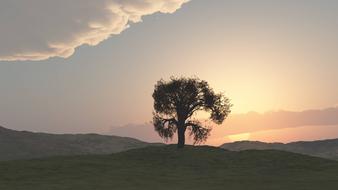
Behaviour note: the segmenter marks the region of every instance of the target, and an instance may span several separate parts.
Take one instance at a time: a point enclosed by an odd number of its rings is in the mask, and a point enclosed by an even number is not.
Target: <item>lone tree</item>
[[[199,121],[193,117],[197,111],[205,111],[210,113],[210,120],[217,124],[221,124],[226,119],[230,112],[231,105],[230,100],[221,93],[216,94],[206,81],[195,78],[190,78],[180,77],[182,78],[171,77],[169,81],[159,80],[155,86],[153,94],[154,101],[153,124],[160,137],[164,138],[166,141],[173,138],[174,134],[178,131],[178,148],[183,148],[185,144],[185,133],[188,128],[189,134],[194,140],[194,144],[202,143],[206,141],[211,131],[211,127],[205,126]]]

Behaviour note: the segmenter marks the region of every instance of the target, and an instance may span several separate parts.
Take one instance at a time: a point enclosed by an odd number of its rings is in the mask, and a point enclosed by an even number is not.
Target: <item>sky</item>
[[[233,139],[240,140],[288,141],[321,139],[338,137],[338,122],[334,120],[338,104],[338,34],[338,2],[334,0],[195,0],[188,1],[182,0],[103,0],[93,1],[87,0],[61,1],[32,0],[23,2],[19,0],[2,0],[0,7],[0,125],[11,129],[58,133],[82,133],[121,134],[132,137],[136,126],[147,126],[148,133],[139,138],[150,139],[155,135],[149,123],[152,118],[153,101],[151,96],[156,81],[174,76],[196,76],[207,81],[217,91],[224,92],[234,105],[231,116],[224,124],[216,129],[209,143],[220,142]],[[302,113],[312,111],[329,115],[312,122],[296,122],[298,125],[290,125],[290,120],[303,121]],[[274,120],[270,123],[269,113],[281,116],[287,111],[296,114]],[[259,122],[252,115],[258,114]],[[310,114],[308,118],[318,116]]]

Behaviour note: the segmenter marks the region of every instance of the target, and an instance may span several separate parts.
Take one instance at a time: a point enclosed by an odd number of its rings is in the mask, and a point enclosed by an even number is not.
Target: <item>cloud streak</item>
[[[310,131],[321,129],[327,131],[338,131],[338,113],[338,107],[331,107],[331,108],[312,110],[307,110],[298,112],[284,111],[267,112],[263,114],[252,112],[245,114],[234,114],[229,117],[222,126],[218,126],[214,125],[211,135],[207,143],[216,144],[224,143],[223,142],[228,135],[233,135],[243,133],[252,133],[259,135],[260,133],[265,134],[269,132],[275,131],[281,134],[286,134],[291,131],[299,131],[308,129],[306,136],[308,136],[320,138],[322,130],[319,134],[318,131]],[[152,124],[144,124],[142,125],[128,125],[120,127],[112,127],[110,132],[115,135],[127,136],[141,139],[145,141],[156,142],[162,141],[154,130]],[[321,136],[328,136],[327,132]],[[285,137],[279,136],[277,139],[280,139]],[[301,139],[301,136],[294,136],[300,139]],[[283,140],[287,142],[287,137]],[[286,132],[282,133],[284,128]],[[288,135],[291,140],[291,135]]]
[[[136,23],[141,21],[143,16],[152,14],[157,12],[164,13],[173,13],[189,0],[85,0],[29,0],[25,1],[19,0],[5,0],[0,2],[0,61],[35,60],[44,60],[53,57],[61,57],[66,58],[72,55],[77,47],[85,44],[94,46],[105,40],[111,36],[119,34],[124,30],[129,27],[129,23]]]
[[[282,111],[268,112],[263,114],[252,112],[246,114],[242,114],[232,115],[229,119],[225,121],[223,129],[218,128],[218,131],[214,132],[218,135],[224,135],[241,133],[262,131],[267,130],[282,129],[289,128],[293,128],[307,126],[325,126],[338,125],[338,107],[332,107],[330,108],[314,110],[308,110],[297,112],[286,111]]]

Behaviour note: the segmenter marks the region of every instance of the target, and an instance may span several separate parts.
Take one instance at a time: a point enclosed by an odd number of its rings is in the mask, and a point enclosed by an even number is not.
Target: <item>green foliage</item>
[[[231,105],[230,100],[221,93],[216,94],[206,81],[195,78],[188,78],[180,77],[182,78],[171,77],[170,81],[159,80],[155,86],[155,89],[153,93],[154,103],[153,122],[155,129],[159,134],[160,136],[166,140],[170,140],[179,128],[183,128],[184,133],[187,127],[190,131],[189,135],[193,136],[195,143],[201,143],[205,141],[209,135],[212,127],[203,126],[202,123],[193,118],[194,113],[198,111],[205,111],[210,113],[210,120],[217,124],[221,124],[226,119],[230,112]]]

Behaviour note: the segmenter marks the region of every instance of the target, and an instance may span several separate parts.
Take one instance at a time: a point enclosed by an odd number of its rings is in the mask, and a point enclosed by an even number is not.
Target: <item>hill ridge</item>
[[[332,190],[338,188],[338,162],[330,160],[277,150],[250,150],[238,152],[230,151],[215,147],[203,146],[187,146],[183,149],[177,149],[175,145],[156,147],[148,147],[130,150],[109,155],[85,155],[66,157],[55,157],[31,160],[13,161],[0,162],[0,170],[5,172],[0,172],[0,189],[37,190],[51,189],[60,190],[75,189],[88,190],[97,189],[101,190],[118,189],[138,189],[142,190],[153,189],[169,190],[174,189],[191,189],[200,190],[207,189],[216,190],[227,189],[231,190],[246,189],[259,190],[263,189],[276,190],[288,189],[293,190],[305,189],[310,190],[325,189]]]
[[[92,133],[88,134],[58,134],[40,133],[25,131],[18,131],[1,127],[0,128],[0,160],[12,160],[38,158],[51,156],[66,155],[96,154],[108,154],[123,151],[134,148],[139,148],[151,145],[158,145],[149,143],[128,137],[122,137],[96,134]]]
[[[241,141],[230,143],[226,143],[220,146],[222,148],[234,151],[251,150],[249,149],[258,150],[265,150],[270,149],[287,151],[291,152],[304,154],[319,157],[338,160],[338,139],[326,139],[328,140],[306,141],[299,141],[287,143],[269,143],[258,141]]]

